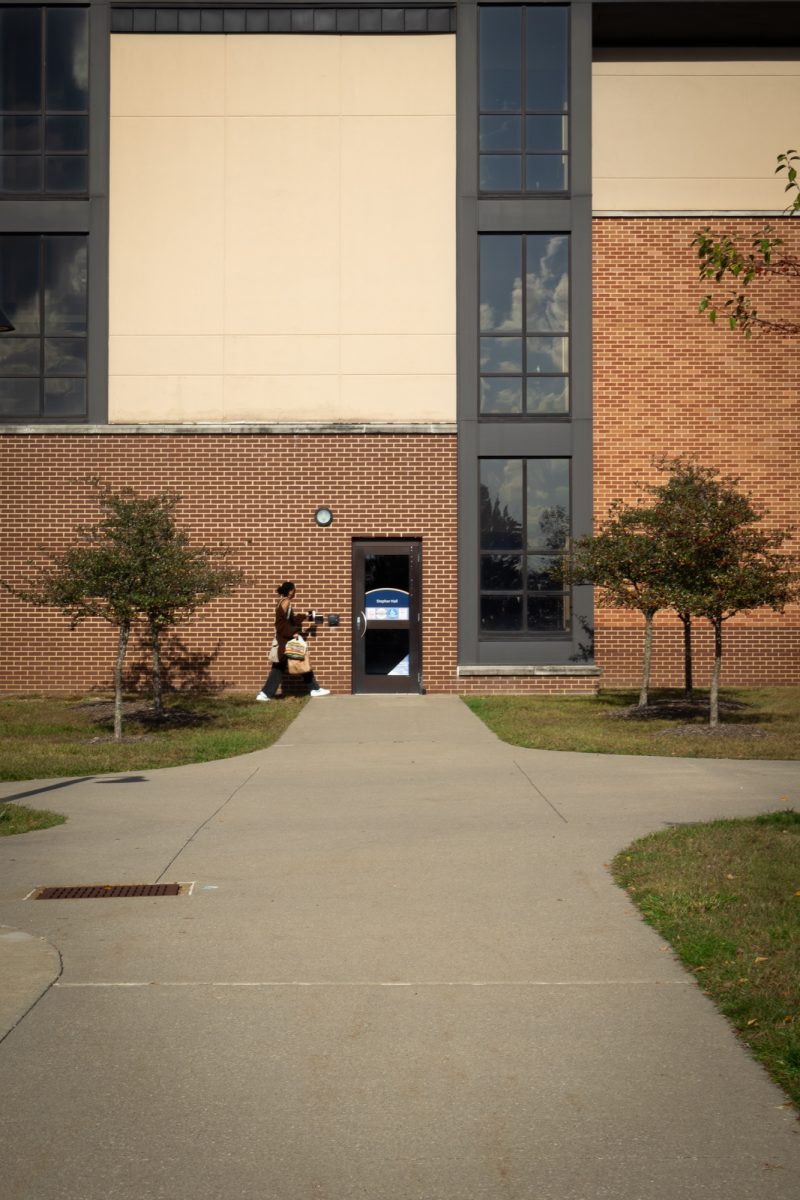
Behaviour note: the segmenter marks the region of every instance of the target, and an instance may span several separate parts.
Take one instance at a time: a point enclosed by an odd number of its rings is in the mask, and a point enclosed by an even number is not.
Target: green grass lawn
[[[696,693],[702,702],[689,711],[682,705],[680,690],[656,689],[651,693],[652,709],[648,718],[629,714],[638,699],[638,690],[604,689],[595,697],[519,696],[466,698],[466,703],[503,741],[530,748],[601,753],[739,759],[773,759],[792,760],[800,758],[800,688],[725,689],[722,702],[721,726],[718,732],[708,732],[707,695]]]
[[[113,707],[108,699],[35,697],[0,698],[0,780],[23,780],[147,770],[235,756],[270,746],[290,724],[307,701],[303,698],[291,698],[269,704],[234,696],[169,699],[164,721],[154,721],[147,701],[126,702],[122,743],[113,743]]]
[[[611,866],[615,880],[627,891],[645,919],[671,944],[677,955],[732,1024],[740,1038],[795,1102],[800,1106],[800,813],[787,810],[748,819],[728,820],[678,827],[646,836],[618,855]]]
[[[7,836],[43,829],[64,823],[67,819],[63,815],[47,810],[38,810],[14,803],[0,804],[0,837]]]

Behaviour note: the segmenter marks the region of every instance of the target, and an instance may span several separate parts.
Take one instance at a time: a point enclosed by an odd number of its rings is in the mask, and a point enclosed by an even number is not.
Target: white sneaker
[[[323,688],[317,688],[310,691],[310,695],[313,697],[321,697],[326,696],[330,694],[330,690]]]
[[[268,696],[262,691],[257,694],[256,699],[258,701],[270,701],[271,697]]]

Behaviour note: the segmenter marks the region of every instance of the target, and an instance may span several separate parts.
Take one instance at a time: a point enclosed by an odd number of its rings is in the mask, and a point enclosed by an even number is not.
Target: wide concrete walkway
[[[501,743],[453,697],[333,697],[311,703],[275,747],[243,758],[128,776],[0,785],[0,796],[65,812],[66,826],[0,841],[0,1020],[2,1195],[5,1200],[761,1200],[796,1200],[800,1191],[800,1138],[795,1113],[611,879],[604,864],[632,838],[674,822],[749,814],[798,801],[798,764],[588,756],[521,750]],[[193,894],[169,899],[41,901],[24,898],[39,884],[194,881]]]

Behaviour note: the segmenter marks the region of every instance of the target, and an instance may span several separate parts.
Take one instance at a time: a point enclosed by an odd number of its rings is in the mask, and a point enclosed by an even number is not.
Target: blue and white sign
[[[394,588],[378,588],[367,592],[365,596],[365,613],[368,621],[409,621],[410,604],[408,591]]]

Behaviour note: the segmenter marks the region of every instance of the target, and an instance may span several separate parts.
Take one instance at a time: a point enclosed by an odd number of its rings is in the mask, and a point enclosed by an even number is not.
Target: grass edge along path
[[[32,780],[148,770],[197,763],[241,755],[272,746],[308,702],[304,697],[293,697],[267,704],[239,695],[169,698],[165,720],[155,720],[148,702],[142,699],[126,701],[122,743],[113,742],[113,704],[102,697],[0,696],[0,781]]]
[[[16,803],[0,801],[0,837],[30,832],[47,828],[65,823],[67,819],[64,815],[47,810],[34,809]]]
[[[800,759],[800,687],[728,688],[721,699],[722,723],[716,732],[708,729],[707,693],[697,692],[699,702],[687,716],[679,689],[653,689],[645,718],[635,709],[638,693],[632,689],[602,688],[597,696],[562,696],[520,695],[463,697],[467,705],[501,740],[527,748],[573,752],[674,757],[786,760]]]
[[[800,812],[787,809],[750,818],[717,820],[658,831],[640,839],[615,856],[610,869],[617,884],[625,889],[646,923],[656,929],[731,1024],[737,1036],[787,1094],[796,1107],[800,1107]]]

